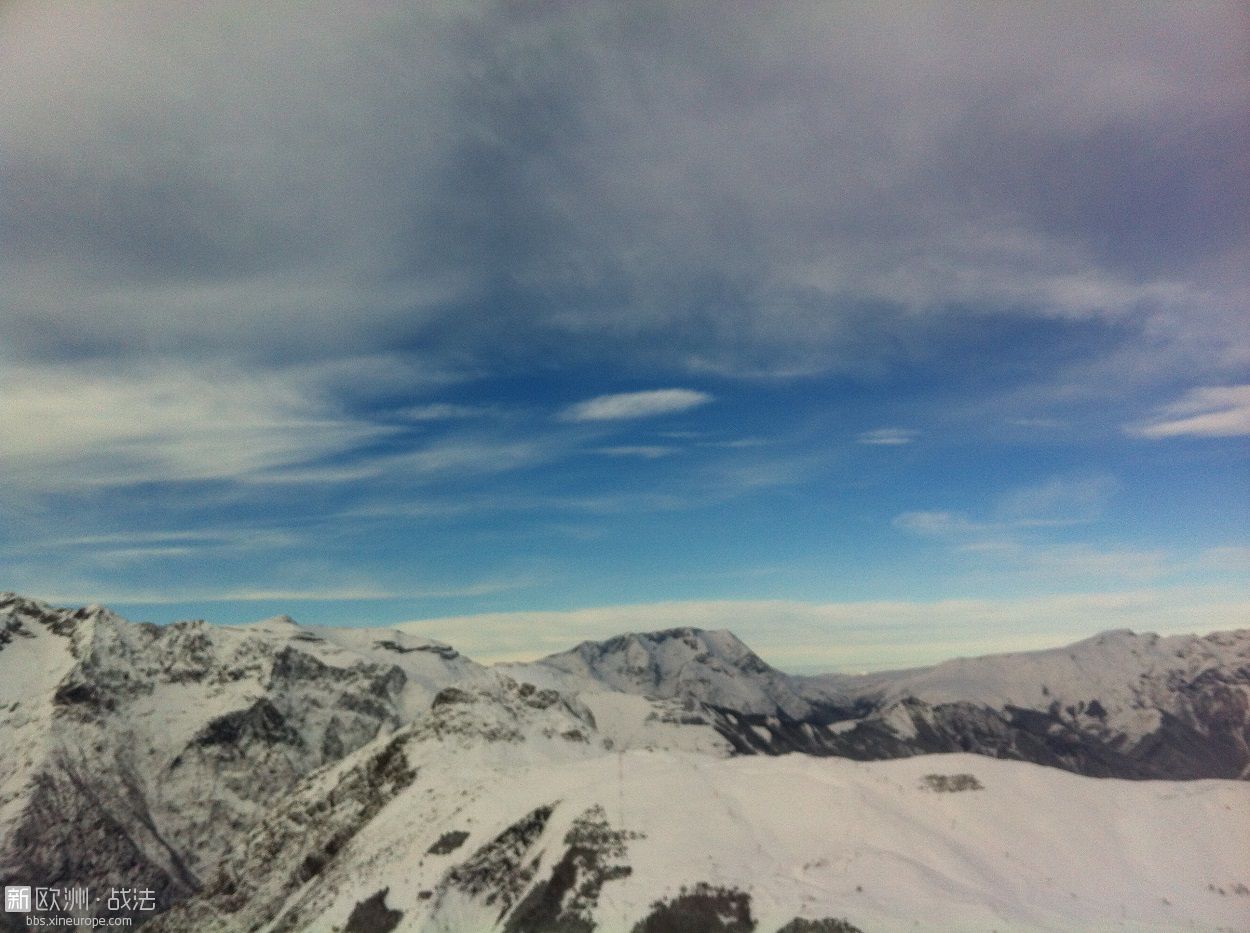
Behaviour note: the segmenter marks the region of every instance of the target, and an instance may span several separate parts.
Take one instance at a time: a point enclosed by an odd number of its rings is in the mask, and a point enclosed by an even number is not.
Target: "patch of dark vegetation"
[[[389,909],[386,905],[385,901],[389,888],[384,888],[365,900],[357,903],[350,916],[344,929],[344,933],[391,933],[399,924],[403,916],[403,911]]]
[[[777,931],[777,933],[865,933],[860,928],[843,919],[833,918],[809,919],[795,918]]]
[[[596,926],[593,916],[603,884],[631,875],[632,869],[621,861],[626,857],[627,840],[641,838],[641,834],[611,829],[603,807],[596,804],[575,820],[564,840],[568,848],[547,880],[536,885],[513,912],[505,926],[505,933],[590,933]]]
[[[974,775],[967,773],[962,773],[947,775],[934,773],[925,775],[922,779],[922,788],[938,792],[957,792],[973,790],[983,790],[984,787]]]
[[[656,901],[652,906],[651,912],[634,926],[632,933],[752,933],[757,925],[751,914],[750,895],[734,888],[716,887],[701,882],[692,889],[682,887],[678,896],[667,901]]]
[[[469,838],[469,833],[465,831],[454,830],[443,833],[427,850],[427,854],[436,855],[444,855],[452,852],[459,848]]]
[[[537,859],[525,863],[527,852],[541,835],[554,809],[554,804],[538,807],[477,850],[469,859],[449,871],[442,884],[444,888],[453,887],[472,896],[483,896],[487,904],[500,906],[501,914],[509,909],[532,879],[537,870]]]

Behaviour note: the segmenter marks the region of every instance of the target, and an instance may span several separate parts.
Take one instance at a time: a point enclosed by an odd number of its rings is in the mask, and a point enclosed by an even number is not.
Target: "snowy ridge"
[[[158,891],[157,930],[511,931],[626,930],[704,911],[749,918],[758,930],[805,930],[791,921],[829,919],[825,930],[890,930],[937,924],[945,929],[1233,929],[1250,908],[1249,782],[1127,782],[1077,777],[1244,777],[1250,757],[1250,632],[1171,638],[1114,631],[1055,651],[958,660],[926,669],[853,677],[798,678],[770,667],[730,633],[679,629],[588,643],[536,663],[483,668],[447,645],[399,630],[304,627],[285,615],[242,626],[132,624],[98,605],[68,610],[0,593],[0,882],[104,886],[139,882]]]

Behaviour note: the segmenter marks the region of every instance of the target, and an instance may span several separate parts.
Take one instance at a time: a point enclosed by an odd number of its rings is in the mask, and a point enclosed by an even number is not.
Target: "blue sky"
[[[17,1],[0,10],[0,116],[0,438],[0,586],[59,602],[105,602],[137,619],[243,621],[285,611],[306,622],[414,625],[486,659],[559,649],[585,638],[682,623],[734,628],[769,659],[795,669],[874,667],[1063,642],[1114,626],[1185,632],[1245,624],[1250,615],[1247,438],[1250,433],[1250,85],[1244,5],[738,5],[375,4],[350,14],[329,5],[76,4],[59,9]]]

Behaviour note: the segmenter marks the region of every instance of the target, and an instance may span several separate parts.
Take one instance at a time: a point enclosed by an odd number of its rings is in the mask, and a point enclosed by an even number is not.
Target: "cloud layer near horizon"
[[[818,603],[785,600],[693,601],[600,607],[560,612],[515,612],[446,617],[399,623],[403,630],[448,642],[483,663],[532,659],[570,649],[583,640],[599,640],[630,632],[646,632],[678,627],[731,630],[765,659],[781,669],[804,673],[922,666],[962,656],[1057,647],[1093,634],[1089,621],[1097,619],[1098,630],[1121,628],[1164,634],[1199,633],[1243,627],[1250,616],[1250,599],[1237,590],[1138,589],[1125,591],[1076,593],[1016,599],[968,599]]]

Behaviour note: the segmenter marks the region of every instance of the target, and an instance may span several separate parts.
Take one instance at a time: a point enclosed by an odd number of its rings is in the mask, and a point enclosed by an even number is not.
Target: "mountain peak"
[[[798,695],[787,676],[771,667],[730,631],[682,627],[649,632],[620,635],[601,642],[586,641],[569,651],[543,658],[538,664],[608,688],[664,698],[680,697],[746,712],[772,714],[780,710],[795,717],[808,712],[809,704]]]

